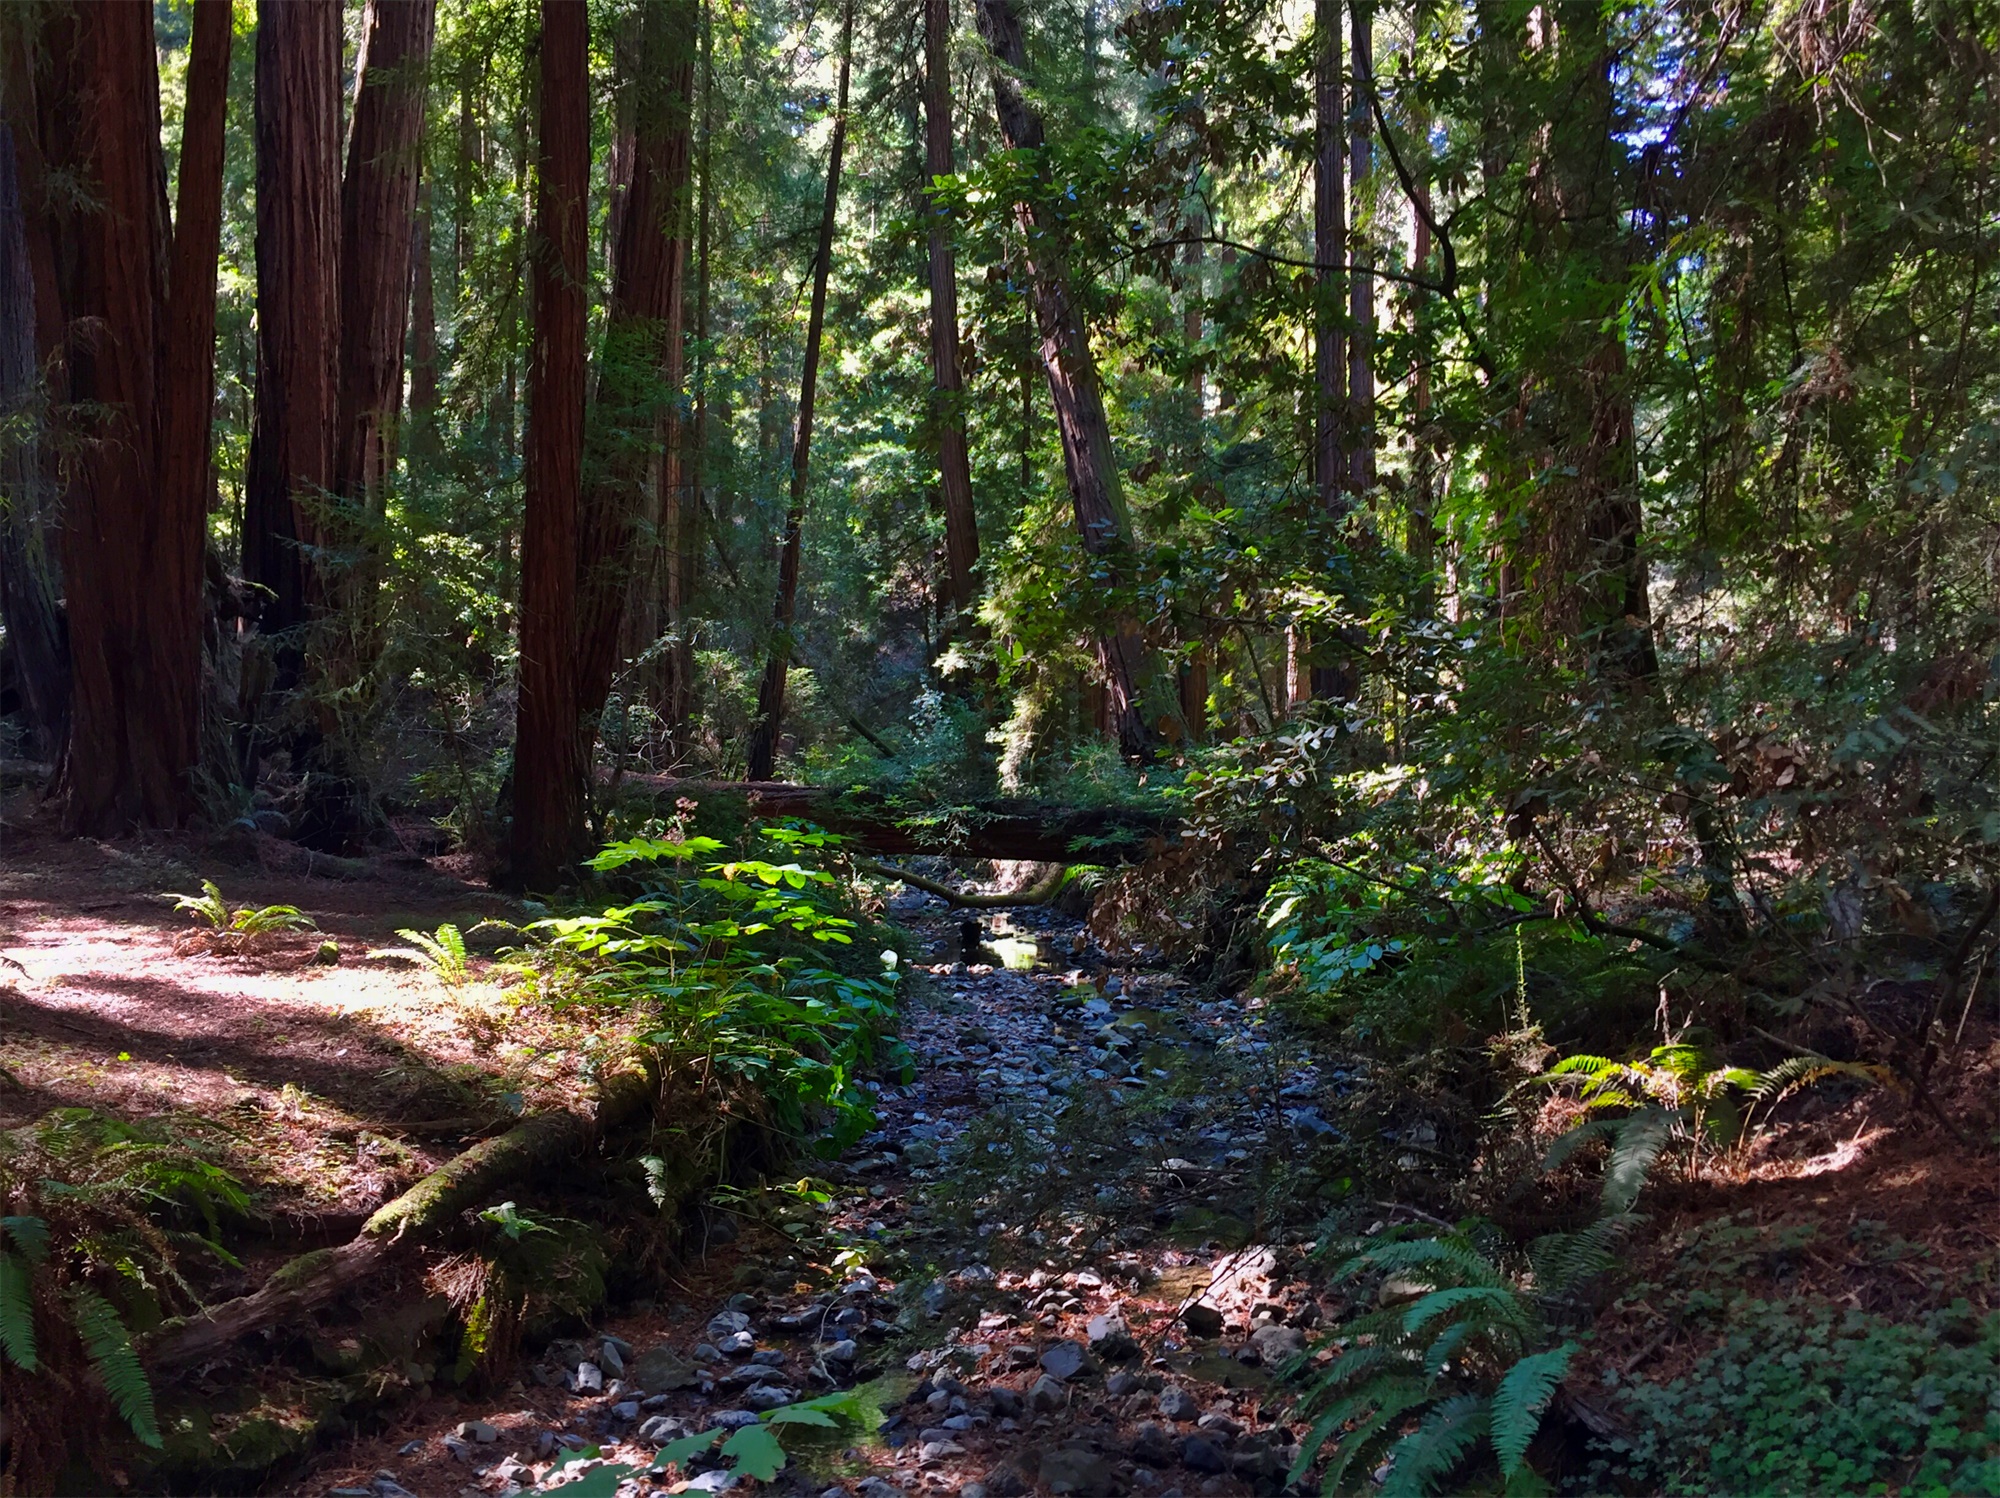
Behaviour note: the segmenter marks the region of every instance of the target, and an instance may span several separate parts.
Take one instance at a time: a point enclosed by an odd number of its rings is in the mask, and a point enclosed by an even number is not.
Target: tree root
[[[375,1212],[349,1243],[299,1256],[278,1269],[257,1291],[161,1327],[142,1352],[143,1360],[155,1375],[185,1368],[220,1355],[246,1336],[295,1320],[377,1274],[405,1244],[414,1246],[438,1235],[466,1211],[506,1183],[532,1176],[582,1151],[649,1110],[660,1085],[653,1069],[632,1063],[601,1078],[596,1088],[596,1107],[591,1113],[563,1110],[539,1114],[463,1152]]]

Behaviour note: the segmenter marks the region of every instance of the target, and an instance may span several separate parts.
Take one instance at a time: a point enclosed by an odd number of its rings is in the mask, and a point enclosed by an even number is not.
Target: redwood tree
[[[817,249],[792,465],[790,496],[780,552],[772,637],[759,692],[758,713],[749,744],[747,776],[753,780],[769,780],[774,772],[777,743],[782,721],[794,623],[819,361],[847,122],[853,23],[853,0],[847,0],[843,9],[838,93]]]
[[[341,191],[339,267],[339,354],[333,491],[372,522],[381,517],[396,450],[396,420],[401,408],[413,238],[416,225],[425,96],[434,21],[434,0],[368,0]]]
[[[579,730],[577,654],[577,566],[585,407],[586,207],[590,162],[588,16],[585,0],[541,0],[537,148],[530,241],[532,313],[522,573],[519,701],[513,771],[512,875],[522,883],[543,884],[559,877],[585,853],[585,741]]]
[[[1024,196],[1015,208],[1025,245],[1026,271],[1032,291],[1040,357],[1056,416],[1079,535],[1087,553],[1111,563],[1115,579],[1117,554],[1131,545],[1131,530],[1086,321],[1075,298],[1056,226],[1050,224],[1032,199]],[[990,72],[1002,137],[1009,150],[1034,154],[1045,144],[1042,120],[1026,100],[1020,81],[1027,71],[1023,34],[1011,0],[978,0],[978,24],[997,63]],[[1141,696],[1151,669],[1147,650],[1134,622],[1122,619],[1097,642],[1098,659],[1108,697],[1109,721],[1125,754],[1142,757],[1151,751],[1152,737]]]
[[[949,214],[941,207],[931,208],[928,249],[931,348],[935,399],[934,421],[945,530],[946,556],[945,602],[948,615],[955,615],[972,606],[979,543],[970,472],[959,349],[955,258]],[[926,174],[931,181],[955,173],[949,71],[950,0],[925,0],[925,46]]]
[[[302,548],[324,545],[323,498],[334,486],[338,342],[337,250],[340,219],[341,0],[259,0],[256,46],[255,126],[256,145],[257,374],[245,492],[243,563],[246,580],[267,591],[259,622],[270,633],[298,629],[324,592]],[[296,650],[289,665],[283,676],[296,676]]]
[[[62,541],[73,686],[71,730],[61,778],[66,824],[74,831],[101,837],[142,825],[176,825],[196,808],[193,773],[199,758],[200,610],[200,511],[160,497],[164,377],[171,366],[166,299],[168,225],[152,6],[141,0],[109,0],[52,14],[43,34],[52,75],[38,96],[42,156],[50,169],[91,189],[46,200],[54,219],[55,273],[64,324],[62,399],[71,413]],[[198,56],[190,78],[210,89],[225,72]],[[190,121],[217,106],[206,97],[190,101]],[[213,47],[218,34],[212,18],[199,34]],[[190,185],[194,199],[218,189]],[[201,332],[198,322],[183,322],[190,338]]]

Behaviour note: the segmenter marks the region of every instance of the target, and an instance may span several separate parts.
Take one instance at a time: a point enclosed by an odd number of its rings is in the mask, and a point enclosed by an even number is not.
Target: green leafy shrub
[[[862,925],[839,879],[816,861],[837,851],[838,839],[816,828],[769,827],[760,834],[795,856],[787,862],[714,858],[724,847],[717,839],[641,837],[610,844],[591,861],[594,870],[634,888],[639,898],[582,915],[548,918],[528,928],[541,942],[533,963],[546,991],[559,1000],[599,1004],[641,1015],[639,1039],[677,1061],[693,1061],[757,1087],[781,1127],[834,1153],[865,1131],[872,1115],[857,1072],[878,1059],[907,1067],[908,1053],[890,1037],[899,973],[895,951],[865,957],[855,946]]]
[[[1627,1432],[1605,1442],[1593,1472],[1630,1489],[1667,1494],[1750,1493],[1780,1495],[1895,1491],[1913,1495],[2000,1495],[2000,1312],[1978,1317],[1963,1299],[1913,1320],[1895,1320],[1825,1305],[1742,1299],[1730,1306],[1723,1337],[1684,1375],[1664,1384],[1621,1381],[1609,1374]]]

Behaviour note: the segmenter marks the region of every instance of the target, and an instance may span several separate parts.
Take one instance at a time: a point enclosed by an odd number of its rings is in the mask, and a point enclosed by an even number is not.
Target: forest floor
[[[1042,911],[988,918],[988,933],[1027,970],[960,960],[960,919],[913,895],[890,913],[925,943],[928,959],[902,1020],[915,1078],[875,1080],[879,1126],[836,1163],[806,1165],[826,1199],[791,1215],[744,1208],[713,1223],[659,1300],[613,1306],[470,1396],[431,1384],[265,1490],[302,1495],[508,1494],[534,1488],[566,1450],[644,1466],[667,1440],[834,1387],[862,1383],[884,1413],[878,1433],[806,1452],[772,1486],[800,1494],[1232,1494],[1279,1491],[1302,1431],[1272,1371],[1348,1307],[1311,1273],[1310,1240],[1329,1200],[1326,1155],[1343,1095],[1361,1080],[1241,996],[1110,963],[1071,920]],[[293,1231],[244,1259],[238,1290],[299,1244],[339,1241],[372,1209],[472,1140],[574,1090],[581,1047],[555,1024],[511,1013],[503,989],[479,980],[455,991],[397,955],[398,928],[520,918],[517,906],[436,860],[328,861],[261,838],[226,846],[43,841],[10,831],[0,854],[0,1128],[70,1105],[155,1121],[211,1147]],[[1963,1148],[1892,1094],[1832,1090],[1789,1107],[1784,1122],[1728,1161],[1649,1191],[1650,1228],[1629,1259],[1634,1291],[1605,1306],[1567,1405],[1584,1421],[1604,1370],[1661,1379],[1688,1365],[1703,1343],[1673,1312],[1678,1298],[1726,1284],[1900,1317],[1967,1295],[1990,1303],[2000,1240],[2000,1186],[1988,1154]],[[193,942],[163,892],[194,892],[205,874],[235,903],[298,904],[319,930],[263,940],[234,957]],[[2000,1039],[1989,1017],[1974,1014],[1936,1089],[1946,1116],[1979,1120],[2000,1075]],[[729,1482],[722,1469],[662,1475],[666,1491],[718,1491]],[[1421,1220],[1418,1209],[1383,1201],[1380,1222]],[[331,938],[340,960],[313,960]]]

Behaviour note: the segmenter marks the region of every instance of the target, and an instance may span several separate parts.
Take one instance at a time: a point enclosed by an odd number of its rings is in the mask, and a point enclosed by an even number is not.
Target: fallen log
[[[1118,864],[1144,861],[1179,836],[1180,820],[1164,809],[1126,806],[1083,807],[1021,799],[997,798],[915,814],[868,788],[840,789],[783,782],[698,780],[627,773],[621,783],[645,788],[666,802],[687,797],[709,807],[739,803],[747,820],[802,819],[847,836],[871,852],[894,855],[927,854],[1060,864]]]
[[[430,1240],[455,1223],[460,1213],[512,1181],[532,1176],[575,1155],[650,1110],[659,1082],[653,1070],[634,1064],[611,1072],[597,1084],[592,1111],[555,1110],[525,1119],[507,1132],[469,1148],[376,1211],[348,1243],[300,1255],[274,1272],[258,1290],[161,1327],[142,1349],[141,1358],[155,1375],[186,1368],[223,1354],[247,1336],[298,1319],[376,1275],[400,1249]]]
[[[965,893],[897,867],[866,861],[857,861],[855,866],[863,872],[898,881],[910,887],[939,898],[954,908],[975,909],[998,909],[1044,905],[1052,901],[1062,888],[1067,870],[1058,864],[1047,877],[1022,890],[1006,893]]]

